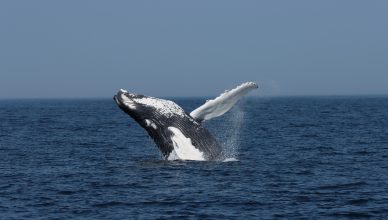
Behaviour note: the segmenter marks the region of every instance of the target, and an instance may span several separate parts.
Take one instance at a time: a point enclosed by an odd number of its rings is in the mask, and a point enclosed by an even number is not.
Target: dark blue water
[[[145,132],[110,100],[30,100],[0,101],[0,219],[153,219],[157,218],[234,219],[238,218],[267,219],[281,218],[288,219],[307,218],[311,219],[384,218],[388,215],[388,97],[306,97],[302,98],[261,98],[245,100],[225,116],[206,123],[207,127],[217,136],[227,152],[239,160],[232,162],[203,162],[163,161],[157,149]],[[199,99],[176,99],[177,103],[189,111],[204,101]]]

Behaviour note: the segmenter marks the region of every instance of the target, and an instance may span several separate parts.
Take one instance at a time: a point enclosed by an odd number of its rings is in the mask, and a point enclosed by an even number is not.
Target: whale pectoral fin
[[[222,115],[228,111],[233,107],[235,103],[250,91],[254,89],[258,88],[257,84],[253,82],[246,82],[229,91],[226,91],[216,98],[215,99],[206,101],[206,103],[191,112],[190,115],[193,118],[198,121],[202,121],[211,119]]]

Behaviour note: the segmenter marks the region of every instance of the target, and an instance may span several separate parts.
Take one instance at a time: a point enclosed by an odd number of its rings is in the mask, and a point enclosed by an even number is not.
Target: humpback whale
[[[190,113],[187,113],[178,105],[173,101],[132,93],[121,88],[113,98],[119,107],[137,122],[140,126],[144,128],[156,144],[163,156],[167,160],[221,160],[225,159],[223,155],[221,147],[217,141],[206,128],[202,126],[202,122],[222,115],[232,108],[237,101],[251,90],[258,88],[257,84],[252,82],[246,82],[229,91],[227,90],[216,98],[208,101]]]

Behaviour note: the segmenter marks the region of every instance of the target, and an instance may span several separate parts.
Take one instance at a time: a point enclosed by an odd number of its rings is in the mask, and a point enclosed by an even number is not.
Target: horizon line
[[[307,97],[318,97],[316,98],[323,97],[384,97],[388,96],[388,94],[305,94],[283,95],[269,95],[264,94],[260,95],[249,95],[244,98],[285,98],[300,97],[298,98]],[[0,97],[0,101],[13,100],[76,100],[99,99],[113,99],[113,95],[112,97],[101,97],[103,96],[97,97],[75,97],[65,96],[63,97]],[[178,99],[183,98],[198,99],[202,99],[215,98],[218,96],[162,96],[158,98],[167,99]]]

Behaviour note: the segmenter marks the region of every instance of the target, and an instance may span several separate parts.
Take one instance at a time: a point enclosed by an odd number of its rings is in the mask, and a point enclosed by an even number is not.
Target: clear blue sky
[[[323,95],[388,94],[388,1],[325,0],[321,1],[228,1],[224,0],[204,1],[99,1],[93,0],[39,1],[27,1],[1,0],[0,5],[0,98],[111,97],[119,88],[154,96],[211,96],[245,81],[256,81],[260,88],[255,94],[270,95]]]

